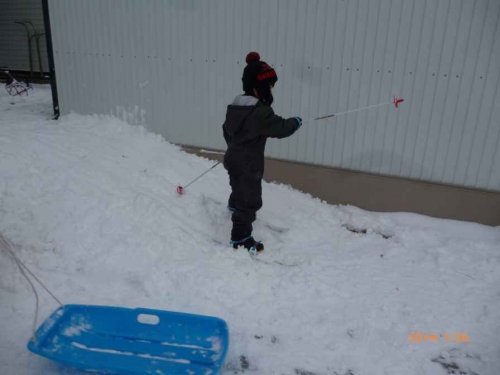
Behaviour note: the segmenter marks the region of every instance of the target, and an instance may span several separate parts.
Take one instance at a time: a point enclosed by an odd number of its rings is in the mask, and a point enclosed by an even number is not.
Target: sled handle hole
[[[137,317],[137,321],[142,324],[154,325],[158,325],[160,321],[160,319],[157,315],[147,314],[139,314]]]

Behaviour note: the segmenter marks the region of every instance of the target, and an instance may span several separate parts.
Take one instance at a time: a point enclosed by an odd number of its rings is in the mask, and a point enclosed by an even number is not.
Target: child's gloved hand
[[[302,124],[302,118],[300,117],[295,117],[295,119],[297,122],[297,128],[300,128]]]

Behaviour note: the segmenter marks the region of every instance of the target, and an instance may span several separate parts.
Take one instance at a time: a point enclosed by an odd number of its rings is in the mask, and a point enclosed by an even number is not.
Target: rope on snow
[[[39,312],[39,296],[37,292],[36,288],[28,274],[41,285],[50,296],[61,306],[63,306],[62,302],[51,292],[49,288],[45,286],[43,282],[18,258],[13,249],[13,247],[9,241],[0,233],[0,248],[6,251],[14,260],[24,278],[27,280],[35,296],[35,310],[33,324],[32,329],[33,333],[33,337],[35,337],[36,330]]]

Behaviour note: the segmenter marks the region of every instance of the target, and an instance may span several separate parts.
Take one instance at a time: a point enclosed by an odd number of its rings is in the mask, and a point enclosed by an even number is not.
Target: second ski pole
[[[185,193],[185,189],[195,182],[207,173],[213,169],[220,164],[221,164],[221,161],[219,161],[211,167],[201,174],[184,186],[181,185],[177,186],[176,190],[179,195],[183,195]]]
[[[402,97],[394,96],[392,100],[390,101],[372,105],[367,106],[349,110],[343,112],[339,112],[313,118],[310,120],[321,120],[333,117],[337,117],[341,115],[344,115],[352,113],[366,110],[378,107],[387,105],[392,104],[394,105],[396,109],[400,106],[398,105],[404,101]]]

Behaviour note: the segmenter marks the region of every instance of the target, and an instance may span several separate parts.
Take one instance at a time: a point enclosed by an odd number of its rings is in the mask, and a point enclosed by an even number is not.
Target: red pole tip
[[[404,100],[404,99],[397,96],[394,96],[393,100],[393,104],[394,104],[397,109],[399,105],[399,104],[405,101]]]
[[[184,189],[183,187],[179,185],[176,190],[179,195],[183,195],[184,193]]]

